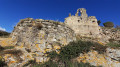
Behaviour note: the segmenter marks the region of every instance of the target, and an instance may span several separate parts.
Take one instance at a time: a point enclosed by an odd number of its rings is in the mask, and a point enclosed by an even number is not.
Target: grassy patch
[[[52,61],[49,61],[43,64],[38,64],[32,66],[34,67],[58,67],[58,64]]]
[[[4,47],[4,49],[13,49],[15,47],[13,46],[8,46]]]
[[[36,65],[37,63],[33,60],[31,60],[27,62],[23,67],[25,67],[29,65],[29,64]]]
[[[25,67],[29,65],[33,67],[58,67],[57,63],[53,62],[54,61],[49,61],[44,63],[38,64],[33,60],[29,60],[31,61],[27,61],[29,62],[27,63],[22,67]]]
[[[0,60],[0,67],[8,66],[7,65],[4,61],[3,62],[1,58]]]
[[[108,43],[107,46],[114,48],[120,48],[120,44],[112,43]]]
[[[2,57],[0,55],[0,67],[3,67],[8,65],[4,62]]]
[[[93,66],[88,63],[80,63],[76,62],[66,61],[67,62],[63,64],[59,64],[52,61],[49,61],[43,64],[38,64],[31,66],[34,67],[96,67],[94,66]]]
[[[6,46],[4,47],[0,46],[0,50],[3,51],[1,50],[12,49],[15,47],[13,46]]]

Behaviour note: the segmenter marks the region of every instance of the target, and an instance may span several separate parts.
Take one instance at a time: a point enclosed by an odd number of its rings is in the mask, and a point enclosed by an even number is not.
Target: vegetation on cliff
[[[114,23],[112,22],[106,22],[102,24],[106,27],[114,27]]]

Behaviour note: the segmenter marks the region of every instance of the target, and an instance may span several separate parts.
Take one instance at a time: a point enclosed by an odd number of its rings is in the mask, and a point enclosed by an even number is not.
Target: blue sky
[[[64,22],[64,18],[68,17],[68,15],[70,12],[73,16],[75,14],[78,8],[86,8],[87,10],[88,15],[91,16],[97,16],[95,17],[103,23],[107,21],[115,22],[113,23],[116,25],[120,25],[120,1],[118,0],[0,0],[0,30],[1,28],[6,29],[6,31],[10,32],[12,31],[14,26],[18,23],[20,19],[23,19],[29,17],[36,19],[43,19],[58,20]]]

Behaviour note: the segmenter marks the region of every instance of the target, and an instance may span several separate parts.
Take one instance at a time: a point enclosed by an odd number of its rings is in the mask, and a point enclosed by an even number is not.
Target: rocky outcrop
[[[120,49],[107,48],[106,51],[106,55],[110,58],[115,61],[119,61],[120,63]]]
[[[15,53],[18,53],[20,49],[21,53],[22,54],[15,55],[10,53],[5,55],[5,57],[4,55],[5,60],[9,66],[9,67],[13,67],[13,66],[15,67],[22,66],[30,60],[34,60],[38,63],[41,63],[46,61],[50,58],[47,57],[47,53],[49,53],[51,51],[55,51],[59,53],[58,49],[59,49],[64,46],[68,44],[70,42],[74,40],[76,40],[76,38],[73,30],[68,27],[63,23],[58,22],[50,20],[37,19],[28,18],[21,20],[15,27],[11,35],[12,40],[13,44],[14,45],[16,46],[15,49],[11,50],[8,51],[16,51]],[[20,59],[19,61],[17,60]],[[13,53],[15,52],[11,52]],[[20,57],[17,57],[18,56]]]
[[[119,67],[120,65],[120,49],[107,48],[106,50],[107,51],[103,53],[105,54],[99,54],[98,51],[92,50],[87,53],[81,54],[80,55],[80,56],[75,59],[79,62],[83,62],[84,63],[88,62],[92,65],[96,66],[109,67]]]
[[[102,37],[101,36],[101,41],[108,43],[111,42],[116,43],[120,43],[120,29],[115,28],[111,28],[101,27],[101,31],[102,30],[100,34]]]

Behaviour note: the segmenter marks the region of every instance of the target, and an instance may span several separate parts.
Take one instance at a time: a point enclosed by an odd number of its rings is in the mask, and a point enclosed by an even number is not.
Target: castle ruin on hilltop
[[[79,34],[84,36],[91,35],[98,35],[100,32],[100,28],[97,22],[97,20],[95,16],[89,16],[89,18],[86,12],[86,9],[82,8],[78,9],[76,14],[74,15],[76,16],[71,15],[73,16],[69,15],[69,17],[65,18],[65,22],[64,23],[74,30],[76,34]],[[81,16],[78,15],[80,11],[81,15]]]

